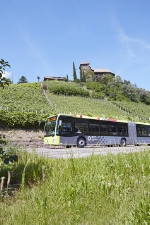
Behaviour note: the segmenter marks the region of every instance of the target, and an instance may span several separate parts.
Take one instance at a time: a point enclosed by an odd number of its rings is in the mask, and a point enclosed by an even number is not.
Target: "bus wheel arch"
[[[121,146],[124,147],[126,146],[126,138],[122,137],[124,138],[121,138],[120,143]]]
[[[84,148],[82,147],[86,146],[86,141],[85,137],[82,136],[78,138],[77,141],[77,147],[80,148]]]

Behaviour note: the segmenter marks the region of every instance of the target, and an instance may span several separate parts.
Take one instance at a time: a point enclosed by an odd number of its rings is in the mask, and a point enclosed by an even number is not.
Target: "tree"
[[[27,78],[25,76],[21,76],[21,77],[17,83],[19,84],[22,83],[28,83]]]
[[[86,82],[86,80],[84,70],[80,69],[80,81],[82,82]]]
[[[9,85],[10,83],[10,79],[8,79],[3,76],[5,73],[5,67],[8,67],[6,66],[10,67],[9,63],[4,61],[2,58],[0,61],[0,87],[3,87],[4,89],[4,85]]]
[[[82,75],[84,75],[84,79],[90,81],[96,81],[96,75],[95,75],[93,70],[91,68],[87,68],[89,69],[86,69]]]
[[[68,74],[66,76],[66,81],[68,82],[69,81]]]
[[[83,72],[82,68],[80,68],[80,82],[82,80],[82,76]]]
[[[77,77],[76,70],[74,62],[73,63],[73,80],[76,81],[77,79]]]
[[[104,74],[100,76],[97,76],[96,81],[97,81],[105,85],[109,84],[108,83],[113,81],[114,77],[112,75],[108,74]],[[118,80],[117,80],[114,82],[118,83]]]
[[[39,83],[40,77],[40,76],[37,76],[38,81]]]

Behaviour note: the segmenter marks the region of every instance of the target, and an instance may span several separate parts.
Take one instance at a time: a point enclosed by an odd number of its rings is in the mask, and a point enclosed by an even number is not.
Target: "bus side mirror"
[[[42,121],[38,121],[38,126],[43,128],[45,124],[46,121],[44,120],[40,120]]]
[[[62,120],[59,120],[59,127],[63,126],[62,125]]]

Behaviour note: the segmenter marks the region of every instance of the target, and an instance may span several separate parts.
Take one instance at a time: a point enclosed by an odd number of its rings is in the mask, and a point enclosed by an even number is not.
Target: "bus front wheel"
[[[120,145],[123,147],[127,146],[126,145],[126,139],[124,138],[122,138],[120,142]]]
[[[79,148],[83,148],[86,144],[86,142],[84,138],[80,137],[79,139],[78,137],[77,144],[78,149]]]

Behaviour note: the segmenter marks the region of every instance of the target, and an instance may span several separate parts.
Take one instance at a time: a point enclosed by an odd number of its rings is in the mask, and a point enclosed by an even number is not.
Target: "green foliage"
[[[13,111],[19,112],[17,111],[26,112],[32,112],[37,113],[46,114],[49,112],[51,112],[51,108],[42,92],[41,84],[38,82],[34,83],[23,83],[19,85],[15,84],[12,84],[5,88],[1,90],[0,95],[0,104],[1,108],[12,112]]]
[[[49,81],[45,82],[45,83],[48,89],[48,91],[58,95],[76,96],[81,96],[86,97],[84,96],[88,97],[89,95],[89,91],[85,90],[79,85],[78,84],[73,82],[55,81]]]
[[[16,194],[15,198],[5,200],[0,206],[1,215],[0,220],[0,224],[32,224],[34,220],[34,224],[120,224],[149,224],[150,218],[150,206],[149,201],[150,197],[149,188],[149,180],[150,168],[149,164],[150,156],[150,152],[146,151],[135,153],[102,156],[102,155],[76,159],[72,158],[67,160],[61,159],[54,160],[37,156],[33,151],[32,155],[25,152],[19,151],[19,158],[18,167],[14,171],[15,176],[14,179],[22,179],[22,173],[24,176],[24,187]],[[45,168],[46,181],[42,182],[42,169],[43,165]],[[27,189],[26,185],[30,185],[32,188]]]
[[[26,128],[32,127],[36,127],[38,126],[38,122],[42,119],[46,119],[50,114],[54,114],[56,113],[55,109],[50,106],[47,101],[43,93],[42,92],[41,84],[37,82],[38,83],[30,83],[22,84],[18,85],[12,84],[5,88],[1,90],[0,95],[0,104],[1,108],[0,113],[0,126],[3,127],[28,127]]]
[[[73,63],[73,80],[76,81],[77,79],[77,77],[76,70],[74,62]]]
[[[33,127],[37,127],[39,121],[44,120],[49,116],[55,114],[62,112],[65,113],[76,113],[86,115],[95,116],[103,118],[111,118],[144,122],[149,122],[150,114],[149,116],[150,106],[143,103],[137,102],[131,102],[129,98],[125,97],[120,89],[121,81],[117,77],[116,85],[112,82],[108,83],[105,87],[101,82],[93,82],[87,81],[86,83],[82,83],[59,81],[48,81],[43,83],[47,89],[44,89],[42,87],[40,82],[33,83],[11,84],[3,89],[1,89],[0,96],[0,127],[22,127],[26,128]],[[43,89],[47,97],[43,94]],[[143,90],[140,91],[143,93]]]
[[[112,118],[128,120],[129,116],[133,117],[131,116],[133,115],[128,115],[127,113],[120,109],[115,105],[105,99],[103,100],[90,98],[88,97],[72,96],[68,96],[60,95],[58,96],[51,93],[48,93],[49,99],[51,99],[52,102],[56,104],[57,109],[59,109],[59,112],[68,113],[75,113],[84,115],[95,116],[103,118]]]
[[[98,78],[97,79],[98,82],[94,82],[90,81],[85,83],[86,86],[88,90],[92,90],[92,97],[101,99],[102,97],[103,96],[109,100],[112,101],[128,101],[137,102],[142,102],[148,105],[150,104],[150,92],[143,90],[145,89],[137,88],[136,85],[132,85],[129,81],[122,81],[121,77],[119,76],[114,77],[106,74]]]
[[[87,81],[85,85],[86,85],[87,89],[97,92],[103,92],[104,94],[104,89],[105,89],[103,84],[99,82],[95,82]]]
[[[81,68],[80,69],[80,81],[82,82],[86,82],[86,79],[84,70]]]
[[[132,115],[132,120],[135,121],[142,121],[149,122],[150,120],[150,106],[148,105],[143,104],[145,103],[138,103],[122,101],[114,101],[113,104],[117,106],[120,110],[122,110],[127,113],[125,114]]]
[[[23,83],[28,83],[27,78],[25,76],[21,76],[21,77],[18,82],[18,84]]]
[[[49,115],[49,113],[47,114],[37,114],[33,112],[11,112],[3,110],[0,110],[0,123],[2,128],[10,127],[21,128],[38,128],[39,126],[39,120],[40,122],[43,118],[44,119],[46,120]],[[56,113],[53,110],[54,114]]]
[[[12,146],[8,143],[4,144],[6,145],[0,145],[0,177],[5,176],[3,177],[7,178],[8,172],[8,171],[11,172],[17,167],[18,158],[17,153],[18,155],[18,149]]]
[[[106,85],[114,79],[114,77],[113,76],[108,74],[103,74],[105,75],[99,76],[96,77],[96,81],[100,82],[102,84]]]
[[[68,82],[69,81],[68,74],[66,76],[66,82]]]
[[[91,68],[87,68],[86,70],[82,70],[85,72],[83,72],[84,78],[84,80],[89,81],[96,81],[96,76]]]
[[[94,98],[99,99],[104,99],[106,97],[104,93],[102,92],[100,92],[92,91],[91,97],[94,99]]]
[[[5,67],[10,67],[9,63],[4,61],[2,58],[0,61],[0,87],[3,87],[3,89],[5,85],[9,85],[10,84],[10,80],[4,77],[3,78],[3,74],[5,74]]]

